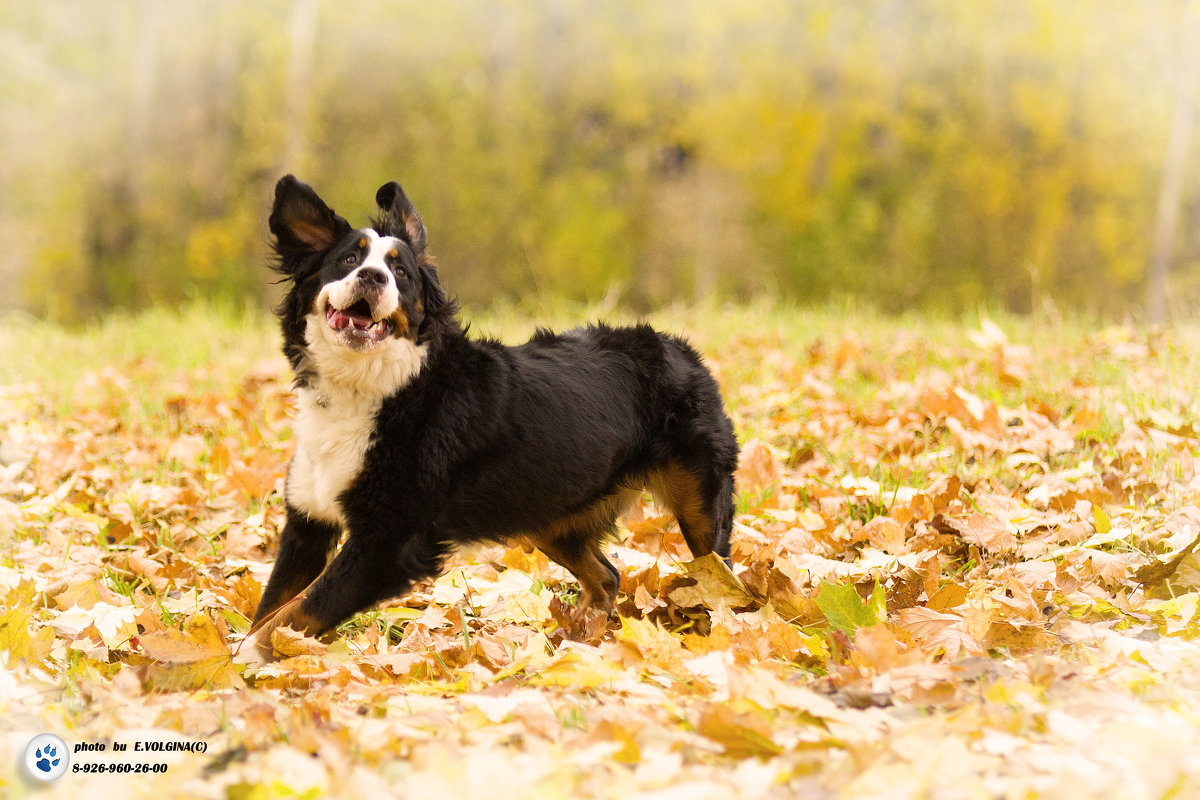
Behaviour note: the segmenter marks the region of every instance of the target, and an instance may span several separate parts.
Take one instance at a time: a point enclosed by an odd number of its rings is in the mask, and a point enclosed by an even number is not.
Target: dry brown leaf
[[[272,629],[271,638],[272,649],[276,655],[287,658],[304,655],[317,656],[322,656],[329,650],[327,645],[290,628],[285,626]]]
[[[752,712],[735,712],[726,704],[707,704],[701,712],[695,727],[699,732],[722,745],[727,755],[733,758],[770,757],[782,753],[782,748],[773,741],[771,728],[763,718]]]
[[[736,485],[740,491],[753,492],[760,491],[779,482],[781,475],[781,469],[774,455],[766,444],[756,438],[745,443],[741,450],[738,467],[735,476]]]
[[[976,513],[965,519],[941,518],[942,524],[958,533],[964,541],[977,546],[987,552],[995,554],[1005,554],[1015,552],[1019,544],[1017,537],[1003,521]]]
[[[567,637],[575,641],[594,643],[600,641],[608,631],[608,612],[583,608],[565,603],[558,596],[552,596],[549,601],[549,611]]]
[[[664,601],[651,595],[644,585],[639,583],[634,590],[634,603],[643,616],[647,616],[659,609],[666,608],[668,604]]]
[[[1174,574],[1187,556],[1200,547],[1200,525],[1195,517],[1200,515],[1200,511],[1193,509],[1185,509],[1185,515],[1174,514],[1168,521],[1177,520],[1177,527],[1184,533],[1184,538],[1194,533],[1194,537],[1178,551],[1154,558],[1134,571],[1134,580],[1143,585],[1153,585],[1166,580]]]
[[[671,589],[668,595],[670,601],[683,608],[702,606],[714,609],[720,602],[724,601],[734,608],[748,608],[756,603],[743,583],[733,574],[721,558],[714,553],[706,555],[684,564],[684,575],[695,582],[690,585],[684,585]]]
[[[899,555],[908,552],[904,528],[892,518],[879,516],[871,519],[863,526],[863,538],[875,547],[891,555]]]
[[[963,615],[943,613],[920,607],[913,607],[899,611],[896,616],[898,626],[908,631],[927,653],[943,652],[946,659],[954,660],[962,653],[977,654],[983,652],[979,642],[967,630]]]

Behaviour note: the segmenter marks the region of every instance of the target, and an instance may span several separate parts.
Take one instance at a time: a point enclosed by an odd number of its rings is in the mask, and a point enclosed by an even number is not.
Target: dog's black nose
[[[357,280],[362,283],[367,284],[374,284],[380,286],[386,285],[388,281],[387,273],[381,269],[372,267],[368,267],[360,270],[358,274]]]

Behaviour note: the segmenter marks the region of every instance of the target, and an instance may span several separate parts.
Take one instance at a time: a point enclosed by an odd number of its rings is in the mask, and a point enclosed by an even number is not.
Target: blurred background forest
[[[275,180],[289,170],[309,182],[351,223],[362,223],[380,183],[399,179],[424,215],[446,284],[469,303],[551,296],[649,307],[682,299],[776,295],[810,303],[849,296],[886,311],[992,306],[1025,313],[1044,305],[1139,318],[1200,308],[1200,163],[1192,133],[1199,46],[1195,0],[791,0],[733,3],[558,0],[410,3],[357,0],[0,1],[0,280],[0,306],[70,321],[115,307],[132,308],[198,297],[269,297],[265,221]]]

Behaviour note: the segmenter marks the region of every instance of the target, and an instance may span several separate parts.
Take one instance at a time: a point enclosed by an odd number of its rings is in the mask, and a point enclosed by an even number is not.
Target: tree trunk
[[[316,34],[317,8],[315,0],[294,0],[290,23],[290,49],[285,102],[286,139],[284,143],[282,172],[303,172],[307,165],[302,161],[307,157],[308,141],[307,131],[308,119],[308,107]]]
[[[1200,16],[1196,0],[1187,3],[1179,50],[1180,62],[1176,78],[1174,114],[1166,150],[1156,216],[1149,286],[1148,309],[1149,322],[1158,325],[1164,324],[1167,318],[1168,282],[1184,185],[1185,166],[1195,115],[1195,95],[1200,63]]]

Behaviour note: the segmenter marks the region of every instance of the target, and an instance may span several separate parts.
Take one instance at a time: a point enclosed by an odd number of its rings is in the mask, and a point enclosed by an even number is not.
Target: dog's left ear
[[[426,231],[420,216],[411,202],[404,193],[399,183],[392,181],[380,187],[376,195],[376,203],[384,214],[377,222],[385,229],[378,231],[382,234],[397,236],[404,239],[418,256],[423,254],[427,241]]]

